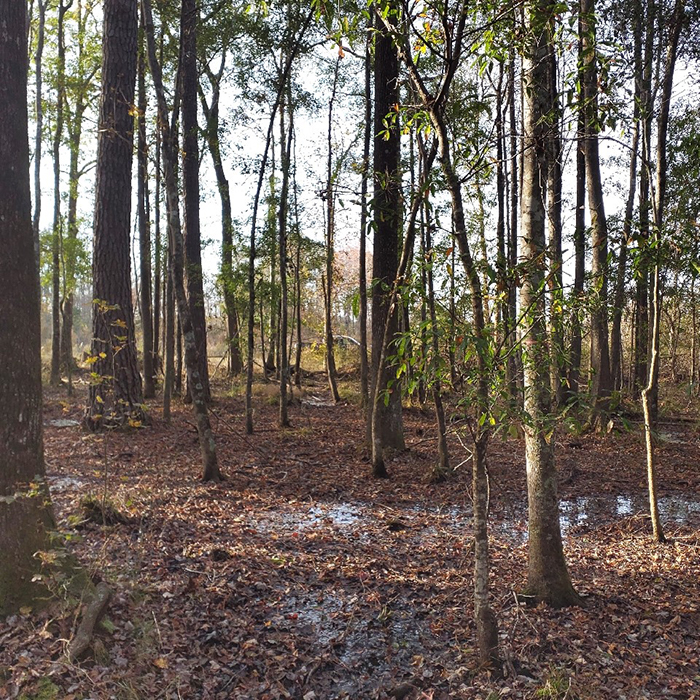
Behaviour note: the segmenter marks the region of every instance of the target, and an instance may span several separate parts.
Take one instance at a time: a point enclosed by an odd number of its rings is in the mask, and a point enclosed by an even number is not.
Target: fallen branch
[[[74,662],[87,651],[93,638],[94,630],[108,603],[111,596],[111,591],[104,582],[97,585],[91,600],[85,608],[82,619],[74,638],[69,645],[67,654],[69,661]]]

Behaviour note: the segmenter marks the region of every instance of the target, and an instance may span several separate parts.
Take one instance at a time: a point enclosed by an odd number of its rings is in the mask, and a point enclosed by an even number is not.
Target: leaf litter
[[[492,593],[499,620],[505,675],[499,679],[477,666],[474,646],[470,474],[468,462],[446,484],[430,484],[428,477],[435,458],[430,417],[413,408],[404,413],[409,449],[393,457],[390,481],[373,480],[362,446],[364,429],[357,406],[304,404],[291,407],[292,428],[278,430],[274,406],[258,406],[254,436],[244,435],[242,402],[236,398],[217,401],[213,415],[222,469],[230,478],[219,486],[199,483],[199,450],[187,408],[177,407],[170,426],[159,420],[159,405],[152,405],[153,427],[125,433],[90,434],[55,420],[78,420],[82,407],[48,397],[45,434],[48,476],[60,529],[69,534],[68,545],[96,581],[105,581],[116,592],[89,657],[76,664],[67,663],[64,650],[76,627],[73,610],[57,607],[36,614],[27,610],[0,623],[0,698],[233,698],[244,700],[363,698],[700,698],[700,440],[693,424],[673,425],[673,439],[659,443],[661,507],[671,543],[653,544],[646,510],[643,441],[639,432],[583,437],[557,444],[566,554],[575,585],[586,601],[585,607],[560,610],[523,607],[516,598],[526,578],[527,544],[524,451],[518,439],[494,440],[490,445]],[[84,497],[108,499],[126,516],[121,524],[107,525],[75,520]],[[451,443],[455,463],[465,458],[458,440]]]

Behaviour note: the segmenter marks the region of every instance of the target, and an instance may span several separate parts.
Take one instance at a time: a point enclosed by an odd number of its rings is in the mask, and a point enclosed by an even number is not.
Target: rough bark
[[[180,83],[183,139],[183,164],[182,169],[184,197],[185,265],[188,298],[197,351],[198,371],[206,402],[211,401],[207,348],[206,315],[202,273],[199,192],[199,140],[197,115],[198,75],[196,62],[198,13],[196,0],[182,0],[181,13],[181,57],[182,63]]]
[[[384,448],[404,449],[405,445],[403,431],[401,389],[391,365],[385,366],[379,375],[378,366],[387,313],[391,316],[388,327],[389,341],[393,340],[398,331],[399,305],[390,310],[388,300],[398,267],[398,252],[402,213],[400,189],[400,139],[398,124],[387,123],[387,115],[394,111],[399,102],[398,80],[399,76],[398,60],[392,37],[385,31],[378,31],[375,40],[374,101],[374,149],[373,166],[374,188],[374,226],[372,311],[372,357],[370,397],[372,406],[378,406],[380,413],[381,439]],[[388,401],[376,402],[373,397],[378,393],[388,392]]]
[[[106,423],[120,425],[145,419],[141,379],[138,371],[131,286],[130,245],[131,182],[134,120],[133,111],[135,88],[138,35],[137,0],[106,0],[104,7],[102,76],[102,92],[100,104],[93,253],[93,378],[86,424],[94,430]]]
[[[42,479],[45,471],[42,435],[42,395],[41,384],[39,278],[33,237],[30,191],[27,97],[27,4],[25,0],[5,0],[0,6],[0,124],[0,163],[0,243],[4,252],[0,257],[0,274],[6,295],[0,307],[0,430],[1,447],[0,454],[0,617],[15,612],[22,606],[31,605],[47,590],[32,578],[41,571],[41,563],[34,553],[48,549],[48,530],[53,528],[53,517],[48,493],[43,485],[33,489],[30,484]]]

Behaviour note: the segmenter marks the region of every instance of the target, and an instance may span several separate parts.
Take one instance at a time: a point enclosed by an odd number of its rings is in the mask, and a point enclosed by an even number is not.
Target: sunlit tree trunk
[[[546,212],[542,185],[546,182],[548,137],[547,132],[547,116],[551,107],[550,83],[548,79],[547,57],[551,44],[550,24],[553,20],[554,4],[549,0],[535,0],[525,7],[525,28],[527,40],[523,59],[524,129],[523,185],[521,201],[521,260],[525,267],[520,297],[525,325],[523,342],[524,408],[528,419],[524,424],[528,496],[528,596],[556,607],[579,603],[579,598],[572,586],[565,560],[560,528],[556,470],[554,461],[553,442],[547,436],[552,418],[550,414],[550,384],[543,288],[545,276],[541,262],[545,252],[545,228]]]

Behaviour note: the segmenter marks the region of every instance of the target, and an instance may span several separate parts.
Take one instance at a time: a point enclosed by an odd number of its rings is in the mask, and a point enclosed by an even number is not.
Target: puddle
[[[313,407],[333,407],[336,405],[333,401],[320,397],[312,396],[308,396],[301,401],[302,405],[305,405]]]
[[[253,526],[260,532],[278,531],[282,530],[291,531],[304,531],[318,526],[329,525],[340,529],[351,528],[362,518],[373,517],[360,506],[348,503],[340,503],[330,506],[315,505],[296,512],[283,512],[269,511],[262,514],[260,518]]]
[[[80,478],[67,476],[53,476],[47,475],[46,479],[50,489],[53,492],[62,492],[71,489],[79,489],[84,487],[88,482]]]
[[[588,525],[594,526],[600,523],[632,516],[649,514],[647,494],[621,495],[614,496],[581,497],[574,499],[565,499],[560,502],[560,519],[562,535],[567,538],[571,530],[579,526]],[[700,523],[700,500],[680,495],[659,497],[659,508],[662,519],[680,525],[688,524],[692,522]],[[491,521],[492,529],[504,537],[511,538],[521,544],[527,541],[527,513],[524,504],[522,508],[512,508],[501,514],[493,514]]]
[[[72,419],[54,419],[50,420],[48,424],[53,427],[61,428],[74,427],[80,426],[80,421]]]

